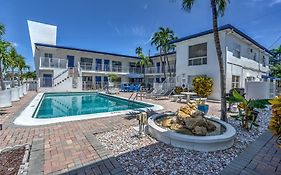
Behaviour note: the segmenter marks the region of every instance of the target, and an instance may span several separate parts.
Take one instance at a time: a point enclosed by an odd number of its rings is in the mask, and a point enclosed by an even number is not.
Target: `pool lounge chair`
[[[129,89],[130,92],[133,92],[135,88],[133,84],[130,84]]]
[[[145,98],[153,98],[155,95],[160,94],[164,92],[164,90],[156,89],[154,89],[151,93],[147,93],[145,96]]]
[[[164,92],[160,94],[156,94],[153,96],[155,100],[163,99],[168,98],[173,94],[174,90],[175,89],[168,89],[170,90],[165,90]]]

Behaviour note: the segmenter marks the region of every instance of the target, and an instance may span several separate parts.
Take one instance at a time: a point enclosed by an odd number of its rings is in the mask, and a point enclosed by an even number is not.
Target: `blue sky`
[[[134,55],[136,46],[142,46],[146,54],[150,48],[152,55],[156,51],[150,44],[151,35],[161,26],[172,28],[178,37],[182,37],[212,28],[211,17],[211,11],[209,1],[203,0],[198,0],[190,13],[181,10],[181,0],[75,0],[1,0],[0,22],[6,25],[7,30],[5,39],[11,42],[16,46],[19,53],[26,57],[28,63],[33,68],[33,60],[27,25],[27,20],[32,20],[45,23],[53,24],[58,26],[58,33],[57,44],[60,45],[123,54]],[[273,48],[281,44],[281,39],[275,42],[281,35],[281,0],[230,0],[225,16],[219,19],[219,24],[221,25],[229,23],[243,31],[266,47],[270,47],[274,43]]]

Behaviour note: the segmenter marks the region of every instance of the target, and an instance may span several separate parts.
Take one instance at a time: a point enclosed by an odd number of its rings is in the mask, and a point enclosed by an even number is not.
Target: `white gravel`
[[[137,137],[137,131],[130,127],[99,134],[95,136],[108,148],[121,164],[128,174],[145,174],[149,175],[154,174],[160,175],[167,174],[217,174],[232,160],[241,152],[246,148],[248,144],[252,142],[262,134],[267,128],[271,111],[267,111],[263,110],[258,117],[260,126],[257,128],[255,127],[249,132],[241,128],[240,121],[235,120],[231,117],[228,122],[235,127],[237,131],[237,135],[233,147],[223,151],[209,152],[201,152],[178,148],[173,147],[160,142],[148,136],[143,137],[141,139]]]

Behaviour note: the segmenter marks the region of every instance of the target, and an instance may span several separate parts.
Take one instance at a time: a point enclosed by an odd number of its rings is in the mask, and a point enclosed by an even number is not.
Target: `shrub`
[[[108,76],[111,82],[112,82],[116,83],[121,82],[121,77],[117,76],[119,75],[113,74],[109,74]]]
[[[199,97],[203,98],[207,98],[212,92],[213,85],[213,81],[210,77],[204,76],[197,76],[199,77],[195,77],[192,82],[193,87],[194,91],[195,92],[196,92]]]
[[[187,88],[183,88],[178,86],[176,87],[175,88],[174,92],[175,90],[175,94],[180,94],[182,92],[186,92],[189,90]]]
[[[272,104],[272,116],[270,120],[269,127],[269,128],[273,134],[278,136],[280,139],[281,135],[281,96],[279,96],[271,100],[268,101]],[[280,148],[281,148],[281,144],[279,143],[278,143]]]

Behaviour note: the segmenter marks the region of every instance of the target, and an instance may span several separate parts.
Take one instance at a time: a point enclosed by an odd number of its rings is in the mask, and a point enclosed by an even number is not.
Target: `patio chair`
[[[133,84],[130,84],[129,89],[130,92],[133,92],[135,88]]]
[[[173,94],[174,90],[175,89],[170,89],[166,90],[159,94],[156,94],[153,96],[155,100],[163,99],[164,98],[168,98]]]
[[[161,94],[165,91],[161,89],[154,89],[151,93],[147,93],[145,96],[145,98],[151,98],[158,94]]]
[[[135,85],[135,90],[136,92],[140,92],[140,85],[138,84]]]

